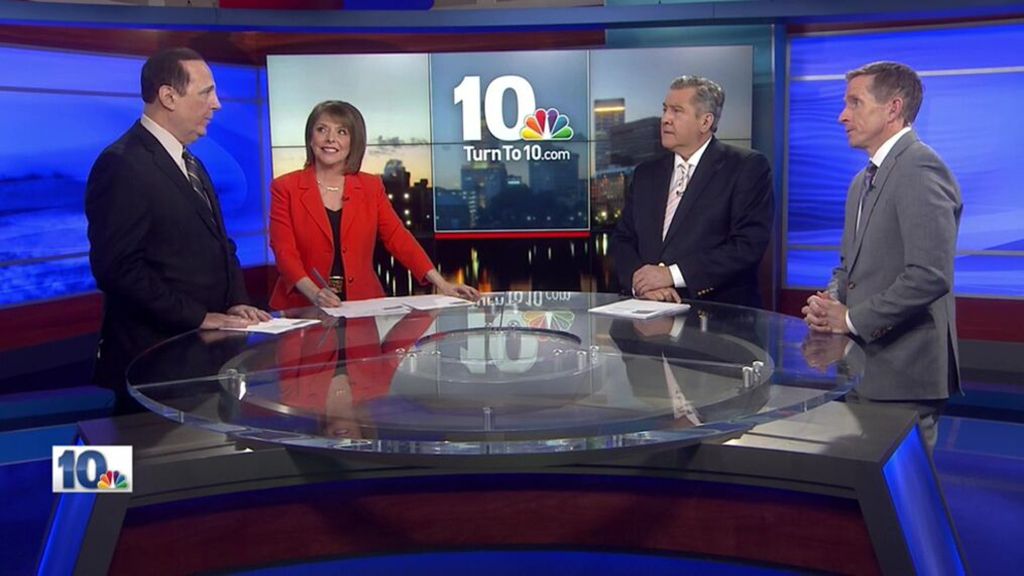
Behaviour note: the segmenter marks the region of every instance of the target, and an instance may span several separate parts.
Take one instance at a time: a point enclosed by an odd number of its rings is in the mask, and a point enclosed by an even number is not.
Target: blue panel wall
[[[83,207],[85,185],[91,165],[104,147],[112,142],[141,115],[142,101],[138,94],[142,58],[93,55],[0,46],[0,126],[4,126],[0,136],[0,307],[78,294],[96,288],[87,264],[88,245]],[[237,241],[243,266],[267,263],[266,228],[263,205],[267,187],[264,153],[265,93],[262,70],[254,67],[212,65],[224,108],[215,117],[207,135],[192,147],[209,169],[223,205],[227,227]]]
[[[959,235],[955,290],[958,295],[1001,297],[1024,297],[1024,206],[1019,193],[1020,169],[1019,137],[1024,131],[1024,117],[1017,111],[1024,96],[1024,25],[989,25],[948,29],[863,33],[791,38],[788,134],[788,170],[785,286],[799,288],[823,288],[837,262],[845,196],[851,178],[868,161],[864,151],[850,149],[838,121],[847,71],[876,60],[897,60],[912,66],[921,74],[925,87],[925,101],[914,127],[922,138],[945,159],[961,185],[965,206]]]

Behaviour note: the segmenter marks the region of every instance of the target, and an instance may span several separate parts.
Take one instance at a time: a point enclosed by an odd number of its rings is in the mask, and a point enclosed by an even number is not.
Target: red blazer
[[[397,215],[386,195],[382,181],[379,177],[362,172],[346,175],[343,197],[340,247],[334,246],[329,223],[316,181],[315,168],[310,167],[275,178],[271,185],[270,240],[280,274],[271,296],[270,305],[274,310],[309,306],[310,302],[294,288],[297,282],[306,275],[315,281],[314,268],[325,278],[329,275],[334,253],[340,248],[345,272],[345,299],[360,300],[386,296],[373,270],[373,257],[377,237],[381,240],[389,252],[422,283],[434,264]]]

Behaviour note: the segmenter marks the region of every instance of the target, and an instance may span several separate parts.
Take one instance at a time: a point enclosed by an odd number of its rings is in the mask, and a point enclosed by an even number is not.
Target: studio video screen
[[[359,109],[366,122],[367,145],[361,171],[381,176],[391,200],[402,199],[400,215],[409,227],[438,234],[583,232],[614,225],[620,214],[628,179],[637,164],[665,153],[660,143],[660,114],[669,83],[681,74],[705,75],[722,85],[728,95],[717,137],[749,147],[752,92],[752,50],[750,46],[369,55],[271,55],[267,61],[273,173],[275,177],[306,166],[305,132],[306,118],[318,102],[343,99]]]

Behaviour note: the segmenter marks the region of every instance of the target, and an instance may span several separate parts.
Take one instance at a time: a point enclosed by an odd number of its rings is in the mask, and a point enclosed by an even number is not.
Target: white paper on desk
[[[397,298],[377,298],[368,300],[344,301],[340,307],[323,308],[324,312],[334,317],[355,318],[381,316],[396,314],[403,314],[409,312],[409,307],[402,303]]]
[[[422,311],[473,305],[474,302],[460,298],[441,295],[418,295],[416,296],[393,298],[392,300],[400,302],[412,309]]]
[[[631,319],[646,319],[668,315],[673,315],[685,312],[691,308],[689,304],[665,302],[635,299],[629,299],[589,309],[589,312]]]
[[[288,318],[271,318],[273,319],[241,328],[221,328],[224,330],[273,334],[280,334],[292,330],[321,323],[316,319]]]

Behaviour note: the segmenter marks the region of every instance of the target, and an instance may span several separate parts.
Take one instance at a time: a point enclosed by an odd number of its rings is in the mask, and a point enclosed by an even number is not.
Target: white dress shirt
[[[140,121],[143,127],[147,129],[158,141],[168,153],[187,180],[188,175],[183,156],[184,145],[167,130],[143,113]]]

